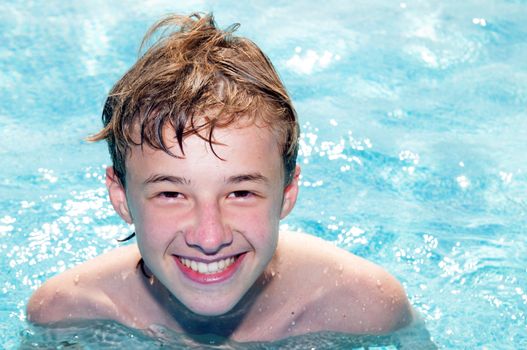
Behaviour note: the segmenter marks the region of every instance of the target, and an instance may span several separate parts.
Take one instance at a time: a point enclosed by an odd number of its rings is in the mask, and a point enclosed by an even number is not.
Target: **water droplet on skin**
[[[291,324],[293,326],[295,326],[296,322],[294,321],[292,321]]]
[[[73,281],[75,285],[78,285],[80,278],[78,274],[76,275],[75,276]]]
[[[324,267],[323,273],[326,274],[328,273],[328,267],[326,267],[325,269]]]
[[[342,272],[344,268],[342,264],[340,264],[338,269],[341,273]]]
[[[271,271],[271,275],[273,278],[276,274],[275,271]]]

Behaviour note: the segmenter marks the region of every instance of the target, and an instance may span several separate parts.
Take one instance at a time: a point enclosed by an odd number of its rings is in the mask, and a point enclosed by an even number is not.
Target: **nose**
[[[195,217],[195,223],[191,229],[185,234],[186,243],[190,246],[198,248],[204,253],[210,255],[219,252],[222,248],[231,244],[233,239],[231,230],[224,224],[220,208],[217,202],[198,205]]]

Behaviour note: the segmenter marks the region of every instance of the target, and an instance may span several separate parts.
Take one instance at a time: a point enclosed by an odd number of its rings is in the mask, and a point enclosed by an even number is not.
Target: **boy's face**
[[[284,189],[284,177],[283,164],[276,138],[270,130],[253,125],[240,128],[215,129],[215,156],[208,143],[194,134],[184,140],[184,159],[179,159],[146,146],[133,148],[127,161],[126,194],[110,169],[107,182],[113,206],[126,221],[135,225],[139,249],[146,264],[156,277],[178,300],[195,313],[203,315],[219,315],[231,310],[260,276],[270,261],[276,249],[280,219],[286,216],[294,206],[297,197],[299,168],[295,173],[292,183]],[[166,129],[166,138],[171,151],[178,156],[183,156],[174,138],[173,131]]]

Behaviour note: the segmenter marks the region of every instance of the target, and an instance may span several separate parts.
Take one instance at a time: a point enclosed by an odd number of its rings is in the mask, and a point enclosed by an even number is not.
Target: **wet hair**
[[[132,146],[147,145],[176,157],[170,150],[164,135],[167,126],[172,128],[179,147],[184,156],[183,141],[186,136],[197,135],[207,141],[214,153],[214,128],[255,124],[272,129],[280,148],[284,167],[284,185],[288,185],[293,178],[298,148],[299,125],[291,100],[269,58],[251,40],[233,35],[239,25],[233,25],[224,30],[218,29],[212,15],[196,14],[188,16],[171,15],[154,24],[147,32],[141,45],[141,51],[151,41],[155,41],[114,86],[109,93],[102,112],[103,129],[88,139],[92,141],[107,140],[114,170],[122,185],[126,186],[126,159]]]

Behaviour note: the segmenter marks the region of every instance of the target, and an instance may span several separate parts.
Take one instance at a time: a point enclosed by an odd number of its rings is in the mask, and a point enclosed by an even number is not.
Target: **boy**
[[[88,319],[112,319],[131,327],[146,329],[155,324],[189,334],[212,333],[239,341],[274,340],[294,335],[327,330],[360,334],[387,333],[409,324],[412,319],[411,308],[401,285],[381,268],[315,237],[298,233],[279,233],[279,223],[293,208],[297,198],[300,169],[296,164],[299,129],[297,119],[289,97],[270,61],[252,41],[232,35],[233,28],[224,32],[216,28],[212,16],[169,16],[150,29],[144,41],[174,25],[180,28],[161,37],[115,85],[109,95],[103,113],[104,128],[91,140],[107,140],[113,163],[106,171],[106,183],[112,205],[124,221],[134,225],[137,244],[116,249],[50,279],[32,297],[28,304],[28,320],[39,324]]]

